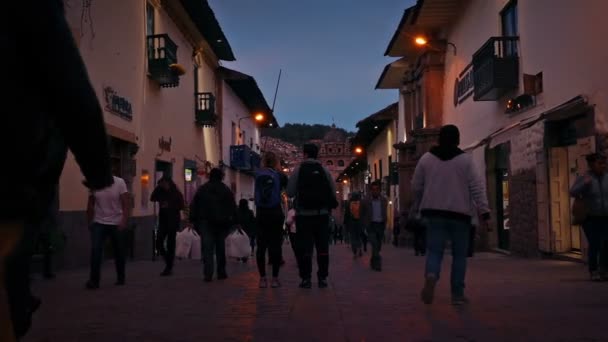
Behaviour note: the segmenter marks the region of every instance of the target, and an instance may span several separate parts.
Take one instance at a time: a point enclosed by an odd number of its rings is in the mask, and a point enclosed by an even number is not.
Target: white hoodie
[[[419,204],[417,209],[422,213],[431,211],[436,214],[461,217],[470,219],[473,214],[471,209],[473,203],[479,212],[488,216],[490,212],[484,184],[475,169],[471,156],[456,148],[448,149],[434,147],[431,151],[424,154],[419,161],[416,167],[412,181],[412,187],[414,194],[414,202]]]

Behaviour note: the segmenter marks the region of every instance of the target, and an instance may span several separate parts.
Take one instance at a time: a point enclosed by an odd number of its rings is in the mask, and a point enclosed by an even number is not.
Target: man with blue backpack
[[[297,240],[301,250],[299,263],[301,280],[300,288],[312,288],[311,280],[313,247],[316,247],[318,270],[318,288],[324,288],[328,286],[327,280],[329,263],[329,239],[330,235],[329,216],[332,210],[338,206],[335,184],[328,170],[317,160],[318,148],[315,144],[304,144],[303,151],[305,159],[294,172],[288,184],[288,196],[295,199],[297,233]]]
[[[257,237],[258,246],[257,253],[257,264],[260,277],[259,287],[264,288],[268,287],[268,281],[266,275],[266,265],[265,260],[266,252],[268,249],[272,270],[272,277],[271,288],[277,288],[281,286],[280,282],[278,278],[282,259],[283,227],[285,218],[282,206],[282,190],[287,186],[287,177],[278,171],[279,163],[277,156],[272,152],[266,152],[263,157],[263,167],[256,171],[255,180],[255,202],[257,211],[256,215]]]

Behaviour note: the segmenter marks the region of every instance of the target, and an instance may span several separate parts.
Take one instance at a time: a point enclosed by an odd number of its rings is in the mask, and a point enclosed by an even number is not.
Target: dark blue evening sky
[[[333,117],[339,127],[354,131],[356,122],[397,100],[397,90],[373,90],[384,66],[394,60],[383,55],[405,9],[414,4],[413,0],[209,0],[238,61],[222,64],[255,77],[268,102],[272,106],[279,69],[283,70],[275,111],[280,124],[289,123],[314,123],[331,124]]]

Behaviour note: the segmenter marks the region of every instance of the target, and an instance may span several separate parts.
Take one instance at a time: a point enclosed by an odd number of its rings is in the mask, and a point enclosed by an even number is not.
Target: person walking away
[[[380,253],[384,239],[387,221],[387,212],[388,200],[381,193],[381,187],[380,182],[377,181],[371,184],[371,193],[362,203],[362,219],[363,225],[367,232],[372,249],[372,254],[370,260],[370,265],[373,270],[378,271],[382,271],[382,259]]]
[[[159,207],[158,224],[158,233],[156,243],[156,248],[165,261],[165,267],[160,276],[171,276],[174,264],[177,232],[180,228],[181,212],[185,207],[184,197],[175,184],[169,177],[162,177],[159,181],[157,186],[151,195],[151,202],[157,202]]]
[[[272,264],[272,277],[271,288],[277,288],[281,286],[278,276],[282,260],[283,226],[285,219],[282,206],[282,190],[287,186],[287,177],[278,171],[279,161],[276,155],[272,152],[266,152],[263,157],[263,167],[256,172],[255,181],[255,199],[257,211],[258,244],[257,255],[257,262],[260,278],[259,287],[264,288],[268,287],[268,281],[266,277],[266,251],[268,250],[271,266]]]
[[[239,225],[247,235],[249,237],[251,249],[251,255],[253,256],[254,251],[255,247],[256,231],[256,219],[253,211],[249,208],[249,204],[247,199],[240,199],[239,203],[237,215],[237,221]],[[246,263],[248,258],[243,258]]]
[[[362,232],[361,211],[361,195],[357,192],[353,192],[351,197],[345,209],[347,214],[345,215],[349,231],[350,231],[351,237],[350,241],[351,245],[351,249],[353,254],[353,258],[361,257],[363,253],[361,243]]]
[[[414,194],[414,201],[419,204],[420,212],[424,220],[428,224],[427,237],[427,256],[425,272],[425,283],[421,296],[424,303],[429,304],[433,302],[435,286],[440,277],[440,273],[446,240],[451,240],[452,246],[451,292],[453,305],[463,305],[469,300],[464,296],[467,255],[468,250],[471,216],[471,205],[473,201],[481,214],[486,225],[490,217],[490,212],[484,183],[478,175],[471,157],[458,148],[460,141],[459,129],[453,125],[447,125],[440,128],[439,139],[439,144],[423,155],[417,164],[412,181],[412,187]]]
[[[11,342],[24,336],[30,328],[32,315],[38,305],[33,305],[30,284],[30,260],[41,224],[49,213],[49,205],[54,197],[69,147],[86,180],[85,185],[92,190],[104,188],[112,184],[109,153],[102,111],[64,14],[62,1],[50,1],[34,2],[15,1],[6,4],[0,14],[5,27],[17,28],[27,22],[27,29],[4,29],[0,33],[3,49],[0,59],[0,64],[8,67],[3,72],[3,77],[10,85],[0,93],[1,103],[19,103],[18,115],[5,115],[1,127],[0,141],[3,146],[13,146],[4,151],[4,159],[19,167],[4,166],[0,172],[1,177],[6,180],[0,201],[0,306],[0,341]],[[38,44],[25,43],[38,40]]]
[[[210,282],[213,280],[214,270],[214,255],[217,268],[217,279],[222,280],[227,279],[225,245],[225,240],[232,226],[236,221],[237,210],[234,195],[230,189],[223,183],[224,175],[223,171],[218,168],[214,168],[210,172],[208,181],[197,190],[191,204],[189,220],[194,226],[197,231],[201,232],[203,247],[203,266],[204,282]]]
[[[605,244],[608,244],[608,180],[606,156],[596,153],[585,156],[590,170],[577,178],[571,188],[569,193],[573,197],[577,197],[582,199],[585,205],[587,213],[586,217],[582,223],[582,227],[589,244],[588,253],[588,264],[591,281],[608,280],[608,249]]]
[[[121,177],[114,176],[114,181],[113,185],[107,188],[91,192],[88,203],[87,212],[91,236],[91,246],[90,277],[86,284],[87,289],[98,289],[100,285],[100,280],[101,266],[103,255],[103,251],[106,239],[110,238],[114,255],[117,278],[115,285],[120,286],[125,284],[125,260],[124,231],[127,227],[129,208],[129,195],[125,181]],[[113,172],[117,175],[117,169]]]
[[[318,148],[315,144],[304,144],[303,152],[305,159],[294,171],[293,175],[289,181],[287,194],[291,198],[295,198],[297,233],[297,240],[301,247],[300,275],[302,279],[300,288],[311,288],[312,262],[313,248],[316,248],[318,269],[318,286],[325,289],[328,285],[327,280],[329,268],[329,216],[332,210],[338,207],[335,184],[328,170],[317,160]]]

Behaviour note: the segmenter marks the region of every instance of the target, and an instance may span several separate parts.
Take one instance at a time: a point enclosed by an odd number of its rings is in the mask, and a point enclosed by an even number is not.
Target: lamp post
[[[419,35],[414,38],[414,43],[419,46],[428,46],[432,48],[430,42],[426,37],[422,35]],[[454,55],[455,57],[457,53],[457,49],[454,43],[443,41],[441,42],[444,43],[449,46],[452,46],[454,50]]]

